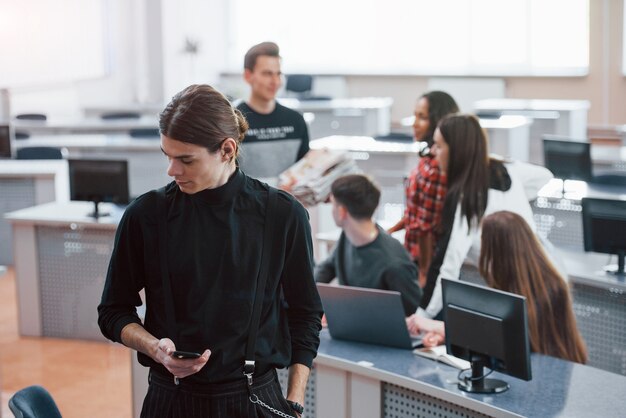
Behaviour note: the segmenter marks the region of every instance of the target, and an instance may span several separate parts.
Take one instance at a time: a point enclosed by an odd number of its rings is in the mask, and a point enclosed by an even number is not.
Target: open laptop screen
[[[410,338],[405,320],[400,292],[347,286],[337,286],[318,283],[317,287],[325,310],[329,332],[333,338],[359,342],[389,346],[398,348],[411,349],[419,345],[422,340]]]

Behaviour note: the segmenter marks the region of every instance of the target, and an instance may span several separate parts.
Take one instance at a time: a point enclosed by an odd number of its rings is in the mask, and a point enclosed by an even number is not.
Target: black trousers
[[[141,418],[260,418],[281,416],[258,404],[251,401],[248,385],[244,376],[240,381],[221,384],[193,385],[180,381],[178,386],[174,383],[173,378],[151,370],[149,380],[149,388],[143,404]],[[288,416],[295,416],[282,393],[275,369],[255,378],[251,390],[254,397],[272,408],[282,412]]]

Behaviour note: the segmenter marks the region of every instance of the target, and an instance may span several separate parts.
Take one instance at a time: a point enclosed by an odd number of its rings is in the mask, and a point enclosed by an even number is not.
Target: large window
[[[58,84],[84,79],[102,77],[108,71],[106,26],[107,2],[103,0],[0,0],[0,88]]]
[[[325,74],[476,75],[584,75],[588,72],[589,50],[589,0],[308,0],[234,0],[229,2],[229,44],[227,61],[230,70],[241,71],[244,53],[252,45],[265,40],[275,40],[280,46],[286,72],[305,72]]]

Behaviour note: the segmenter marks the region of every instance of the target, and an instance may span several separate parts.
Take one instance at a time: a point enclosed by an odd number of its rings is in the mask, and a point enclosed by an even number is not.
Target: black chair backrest
[[[373,138],[378,141],[401,142],[410,143],[414,142],[414,137],[413,135],[401,132],[391,132],[386,135],[380,135]]]
[[[303,93],[310,92],[312,89],[313,78],[311,75],[301,74],[291,74],[286,76],[286,84],[285,89],[292,92],[299,93]]]
[[[543,140],[544,166],[553,173],[556,178],[574,180],[592,181],[593,177],[590,150],[590,143],[566,138],[546,135]]]
[[[63,159],[62,151],[58,148],[52,147],[26,147],[24,148],[17,149],[16,154],[16,159],[21,160],[46,159],[47,160]]]
[[[22,389],[13,395],[9,400],[8,404],[9,408],[16,418],[62,418],[61,414],[54,400],[48,391],[41,386],[35,385]]]
[[[19,131],[15,131],[15,139],[17,140],[24,139],[28,139],[30,136],[30,134],[26,132]]]
[[[45,121],[46,121],[48,117],[44,114],[30,113],[28,114],[19,114],[15,116],[16,119],[23,120]]]
[[[119,112],[110,112],[101,114],[100,118],[104,120],[127,119],[139,119],[141,116],[141,114],[136,112],[125,112],[121,111]]]
[[[138,138],[150,138],[159,139],[160,137],[160,132],[158,128],[133,128],[135,129],[130,129],[129,133],[131,137]]]

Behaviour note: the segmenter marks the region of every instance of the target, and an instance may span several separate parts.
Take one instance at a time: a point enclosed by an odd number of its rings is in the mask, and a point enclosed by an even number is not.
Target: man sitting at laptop
[[[315,270],[315,278],[317,282],[328,283],[336,277],[341,285],[397,291],[401,293],[404,310],[407,316],[412,314],[419,305],[422,293],[417,283],[417,269],[403,245],[388,234],[371,219],[378,205],[380,197],[380,189],[364,175],[348,175],[339,178],[332,183],[331,190],[332,214],[336,225],[342,228],[342,233],[330,257],[318,265]]]

